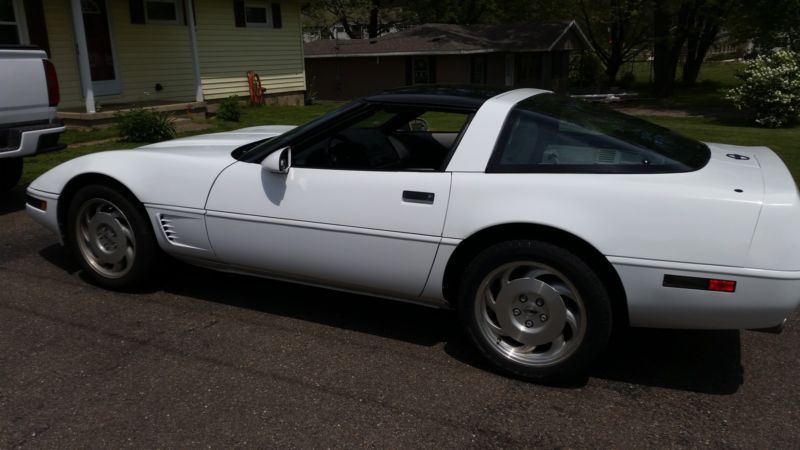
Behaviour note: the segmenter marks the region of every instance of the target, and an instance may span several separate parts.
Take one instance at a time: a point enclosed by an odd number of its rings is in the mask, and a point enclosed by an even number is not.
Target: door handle
[[[402,198],[404,202],[420,203],[429,204],[433,204],[434,202],[435,194],[430,192],[410,191],[405,190],[403,193]]]

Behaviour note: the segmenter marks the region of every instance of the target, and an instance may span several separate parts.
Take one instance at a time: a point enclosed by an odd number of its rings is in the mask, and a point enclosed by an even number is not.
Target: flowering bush
[[[787,51],[779,51],[768,55],[763,55],[751,61],[747,62],[743,70],[736,76],[744,82],[739,86],[730,90],[726,96],[740,110],[746,111],[752,115],[757,123],[763,126],[774,128],[783,126],[796,122],[800,114],[800,54]]]

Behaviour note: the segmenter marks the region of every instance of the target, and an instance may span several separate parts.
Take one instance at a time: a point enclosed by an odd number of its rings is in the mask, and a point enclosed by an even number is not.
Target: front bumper
[[[630,324],[637,327],[691,329],[770,329],[781,325],[790,314],[800,306],[800,272],[767,270],[704,265],[614,257],[608,257],[619,275],[626,292]],[[665,275],[731,280],[736,282],[736,292],[725,292],[665,287],[663,281]]]
[[[66,145],[58,143],[58,138],[61,133],[65,131],[65,126],[59,122],[53,123],[37,124],[3,129],[3,141],[0,145],[0,158],[12,158],[23,157],[60,150],[66,147]]]
[[[38,190],[28,187],[27,194],[26,210],[29,216],[49,230],[55,233],[59,238],[59,242],[63,245],[63,236],[60,229],[58,218],[58,201],[59,195]]]

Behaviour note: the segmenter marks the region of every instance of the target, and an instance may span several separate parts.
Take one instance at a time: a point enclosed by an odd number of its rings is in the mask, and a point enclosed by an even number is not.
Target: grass
[[[724,99],[724,93],[729,89],[738,85],[740,81],[735,75],[743,66],[743,62],[738,61],[709,61],[704,64],[699,75],[697,84],[693,86],[682,86],[678,78],[675,90],[675,94],[672,98],[659,100],[646,99],[641,102],[645,106],[676,109],[707,109],[711,108],[728,109],[732,107],[729,101]],[[637,62],[623,67],[620,74],[631,71],[637,80],[631,88],[635,91],[640,93],[645,98],[650,90],[651,76],[651,62]]]

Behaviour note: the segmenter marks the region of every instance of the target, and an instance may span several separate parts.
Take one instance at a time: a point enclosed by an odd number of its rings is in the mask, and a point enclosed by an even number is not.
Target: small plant
[[[229,96],[221,102],[217,111],[216,115],[219,119],[227,121],[238,122],[241,116],[241,109],[239,101],[236,96]]]
[[[728,91],[725,97],[733,102],[737,109],[748,112],[758,124],[766,127],[775,128],[792,124],[797,122],[800,115],[800,54],[783,50],[767,55],[763,55],[746,62],[744,69],[736,75],[744,82],[740,85]]]
[[[316,80],[315,76],[308,85],[306,90],[304,94],[304,105],[309,106],[316,104],[318,101],[318,95],[319,95],[314,86]]]
[[[115,116],[115,125],[122,141],[131,142],[143,142],[145,143],[156,142],[174,138],[176,135],[176,130],[174,124],[174,119],[166,112],[161,112],[150,109],[135,108],[124,112],[118,112]]]

